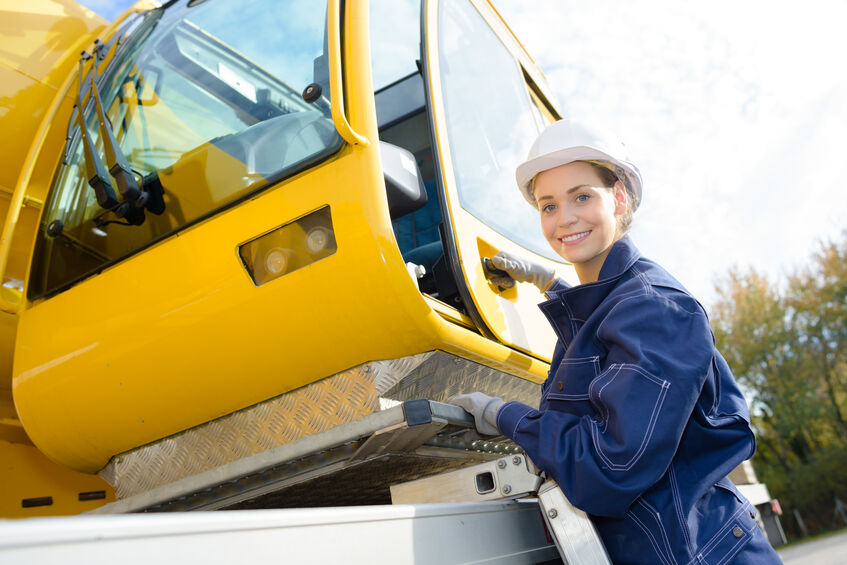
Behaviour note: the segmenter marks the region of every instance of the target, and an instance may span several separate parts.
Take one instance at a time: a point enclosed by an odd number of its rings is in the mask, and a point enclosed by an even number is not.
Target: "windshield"
[[[116,44],[112,60],[98,64],[97,88],[109,125],[99,125],[89,80],[80,81],[87,133],[97,150],[93,160],[104,159],[104,128],[109,126],[141,189],[154,197],[129,204],[147,209],[124,217],[116,206],[102,205],[89,183],[79,125],[72,129],[65,160],[56,173],[37,239],[29,292],[30,299],[55,292],[84,277],[329,156],[342,145],[330,118],[328,67],[326,56],[326,4],[307,0],[271,0],[244,2],[229,0],[186,0],[149,12]]]

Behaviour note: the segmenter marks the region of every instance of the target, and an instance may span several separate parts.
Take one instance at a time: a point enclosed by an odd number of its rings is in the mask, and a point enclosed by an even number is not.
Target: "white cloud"
[[[661,262],[708,305],[714,299],[713,282],[733,265],[751,266],[775,276],[792,265],[802,264],[818,239],[837,235],[847,224],[847,199],[838,184],[844,159],[843,132],[847,123],[847,73],[834,54],[847,52],[847,38],[838,30],[845,8],[837,0],[817,2],[814,9],[798,5],[777,8],[772,2],[641,2],[540,0],[530,3],[513,0],[493,1],[548,77],[565,112],[622,132],[646,181],[644,205],[635,218],[633,236],[645,254]]]

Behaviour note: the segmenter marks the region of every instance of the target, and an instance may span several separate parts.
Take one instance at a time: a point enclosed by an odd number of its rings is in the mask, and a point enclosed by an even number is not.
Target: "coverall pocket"
[[[646,451],[661,416],[664,403],[670,383],[653,375],[634,365],[618,364],[611,366],[590,384],[589,396],[599,415],[593,422],[592,436],[598,454],[610,469],[624,471],[633,467]]]
[[[578,358],[566,358],[562,360],[555,374],[549,379],[546,389],[546,398],[550,400],[589,401],[589,385],[596,378],[600,371],[599,356]]]

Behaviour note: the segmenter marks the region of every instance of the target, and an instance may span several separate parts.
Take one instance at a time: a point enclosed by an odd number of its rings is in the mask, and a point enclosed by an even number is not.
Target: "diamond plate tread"
[[[517,400],[537,407],[540,397],[540,385],[465,359],[441,352],[437,352],[425,362],[417,366],[396,385],[386,392],[385,396],[401,401],[417,398],[423,398],[443,402],[453,396],[458,394],[476,391],[510,400]]]
[[[375,361],[350,369],[207,423],[114,457],[99,474],[115,488],[117,499],[123,499],[181,479],[353,421],[397,402],[418,398],[443,401],[455,394],[477,390],[493,395],[537,405],[541,389],[537,384],[440,351],[435,351],[398,359]]]

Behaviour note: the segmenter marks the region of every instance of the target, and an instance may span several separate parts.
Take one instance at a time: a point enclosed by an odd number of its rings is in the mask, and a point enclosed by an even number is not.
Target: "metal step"
[[[390,503],[390,484],[470,465],[495,458],[505,453],[519,453],[519,448],[504,438],[482,439],[476,434],[472,417],[459,407],[423,399],[407,401],[401,404],[294,442],[265,451],[103,506],[90,512],[96,514],[258,508],[275,508]]]

